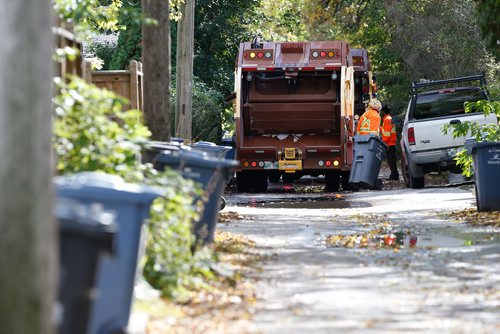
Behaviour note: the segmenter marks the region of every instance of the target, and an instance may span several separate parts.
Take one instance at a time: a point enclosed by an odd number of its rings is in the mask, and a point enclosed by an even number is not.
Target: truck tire
[[[411,174],[411,170],[408,165],[407,162],[407,157],[405,152],[403,151],[401,162],[401,166],[403,177],[406,187],[410,188],[415,189],[423,188],[425,185],[424,177],[415,177]]]
[[[237,172],[236,175],[236,183],[237,191],[240,192],[249,192],[250,190],[250,178],[247,172]]]
[[[343,191],[347,191],[354,190],[354,188],[353,187],[349,185],[349,181],[350,173],[349,171],[344,171],[342,172],[341,173],[341,183],[342,189]]]
[[[283,173],[282,176],[283,183],[292,183],[294,182],[296,177],[295,178],[295,173]]]
[[[276,183],[278,183],[281,177],[281,173],[278,171],[271,171],[269,174],[269,182]]]
[[[413,189],[417,189],[424,188],[425,184],[424,177],[414,177],[411,172],[411,170],[412,169],[408,168],[409,182],[410,187]]]
[[[339,191],[340,185],[340,172],[336,171],[330,171],[332,172],[327,172],[325,175],[325,187],[326,191],[333,192],[335,192]]]
[[[268,183],[268,177],[266,173],[264,172],[257,172],[253,174],[255,174],[251,180],[252,185],[250,187],[253,192],[265,192],[267,191]]]

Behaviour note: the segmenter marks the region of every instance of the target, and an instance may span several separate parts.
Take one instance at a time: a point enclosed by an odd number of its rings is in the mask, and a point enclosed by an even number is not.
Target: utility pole
[[[157,20],[157,25],[148,24],[143,25],[142,34],[142,52],[144,83],[144,113],[145,121],[152,134],[153,139],[161,141],[169,141],[171,136],[170,88],[169,90],[170,78],[170,30],[169,7],[169,1],[165,0],[142,0],[142,8],[145,17]]]
[[[2,42],[0,49],[0,258],[0,332],[12,334],[41,333],[54,334],[53,313],[57,291],[57,229],[53,214],[53,195],[51,159],[51,141],[52,49],[54,39],[51,30],[51,0],[28,0],[22,1],[0,0],[0,38]]]
[[[177,53],[176,58],[177,60],[176,81],[175,136],[189,140],[192,140],[192,97],[193,75],[194,34],[195,0],[186,0],[181,6],[182,19],[178,21],[177,42]]]

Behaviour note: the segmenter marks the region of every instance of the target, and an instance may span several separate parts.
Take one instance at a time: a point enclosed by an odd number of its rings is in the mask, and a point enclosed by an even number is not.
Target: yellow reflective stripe
[[[387,137],[391,136],[391,132],[385,131],[382,130],[382,132],[383,136],[387,136]]]
[[[360,130],[361,131],[366,132],[370,132],[370,127],[371,123],[369,118],[363,117],[364,118],[361,123]]]
[[[373,134],[378,136],[380,134],[376,131],[369,131],[370,134]]]
[[[396,129],[394,125],[391,130],[392,131],[390,132],[395,134],[396,133]]]

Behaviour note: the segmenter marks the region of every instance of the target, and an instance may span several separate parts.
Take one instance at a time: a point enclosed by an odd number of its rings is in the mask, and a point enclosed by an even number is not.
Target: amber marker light
[[[255,58],[256,54],[253,52],[250,53],[250,58],[253,58],[251,59]]]
[[[250,165],[248,161],[244,161],[243,164],[244,167],[249,167],[249,165]]]
[[[333,163],[333,164],[335,167],[339,166],[339,161],[335,160]]]

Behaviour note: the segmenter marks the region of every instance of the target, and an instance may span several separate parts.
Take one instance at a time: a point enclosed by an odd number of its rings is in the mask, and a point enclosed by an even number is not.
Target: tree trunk
[[[0,235],[0,332],[12,334],[43,333],[53,333],[52,315],[57,283],[57,256],[56,225],[52,215],[51,130],[51,57],[53,41],[51,30],[51,0],[0,0],[0,39],[2,43],[0,50]]]
[[[170,34],[169,11],[169,1],[163,0],[143,0],[142,4],[145,17],[157,20],[157,25],[144,25],[142,31],[142,55],[144,79],[144,114],[146,123],[151,131],[154,140],[166,141],[170,140],[171,132],[170,97],[169,85],[170,83]]]
[[[189,140],[192,140],[192,96],[193,74],[194,32],[194,24],[195,0],[187,0],[181,6],[182,19],[178,21],[177,42],[177,58],[176,83],[175,136]]]

